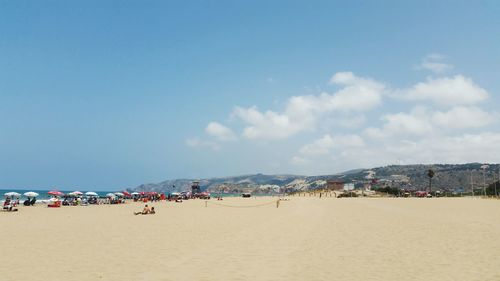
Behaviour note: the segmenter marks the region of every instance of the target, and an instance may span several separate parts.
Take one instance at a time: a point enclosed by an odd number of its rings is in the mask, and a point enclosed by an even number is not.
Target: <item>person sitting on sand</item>
[[[151,210],[148,206],[147,204],[146,204],[142,212],[134,212],[135,215],[141,214],[143,215],[148,214],[152,211]]]
[[[150,214],[155,214],[156,212],[155,213],[155,208],[153,207],[151,207],[151,209],[149,213]]]
[[[17,207],[16,209],[15,206],[16,206],[14,201],[9,198],[7,198],[4,203],[3,208],[4,210],[11,211],[18,211]]]

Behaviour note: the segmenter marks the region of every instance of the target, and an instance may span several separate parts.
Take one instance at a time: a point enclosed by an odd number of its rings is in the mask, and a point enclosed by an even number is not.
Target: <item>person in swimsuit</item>
[[[135,215],[143,214],[142,215],[148,214],[152,211],[151,210],[148,206],[147,204],[146,204],[143,210],[141,211],[143,212],[134,212]]]

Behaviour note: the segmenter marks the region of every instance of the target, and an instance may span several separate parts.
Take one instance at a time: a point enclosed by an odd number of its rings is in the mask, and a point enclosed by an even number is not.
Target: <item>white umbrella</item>
[[[72,193],[72,194],[79,195],[83,195],[83,193],[79,191],[75,191],[73,192]]]
[[[139,195],[141,193],[137,192],[132,192],[131,195]]]
[[[95,192],[91,191],[87,192],[86,191],[85,195],[90,196],[97,196],[99,195]]]
[[[39,196],[39,194],[35,192],[31,191],[29,192],[27,192],[23,194],[24,196],[29,197],[35,197]]]
[[[22,195],[16,192],[8,192],[4,194],[4,196],[9,197],[18,197]]]
[[[107,195],[106,193],[106,197],[116,197],[116,195],[112,193],[108,193]]]
[[[113,194],[120,197],[124,197],[124,194],[120,192],[116,192]]]

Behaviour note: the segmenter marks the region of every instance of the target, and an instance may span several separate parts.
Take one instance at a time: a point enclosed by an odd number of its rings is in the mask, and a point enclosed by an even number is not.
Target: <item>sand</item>
[[[142,204],[130,202],[126,204],[50,209],[43,206],[23,207],[16,213],[0,212],[0,280],[262,280],[500,280],[500,200],[460,198],[417,199],[363,198],[293,198],[289,201],[281,202],[279,209],[273,204],[252,208],[223,207],[213,204],[218,203],[235,206],[254,205],[271,202],[276,198],[230,198],[220,202],[212,200],[206,208],[203,200],[190,200],[180,204],[160,202],[151,204],[157,209],[157,215],[133,216],[133,211],[142,209]]]

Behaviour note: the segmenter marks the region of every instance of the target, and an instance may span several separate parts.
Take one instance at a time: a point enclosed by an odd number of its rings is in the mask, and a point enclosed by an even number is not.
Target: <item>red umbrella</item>
[[[48,193],[49,195],[60,196],[64,195],[64,193],[61,193],[63,192],[52,190],[54,191],[49,191]]]
[[[131,194],[129,192],[125,191],[121,192],[126,196],[131,196]]]

